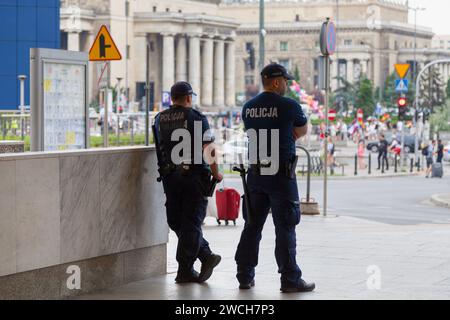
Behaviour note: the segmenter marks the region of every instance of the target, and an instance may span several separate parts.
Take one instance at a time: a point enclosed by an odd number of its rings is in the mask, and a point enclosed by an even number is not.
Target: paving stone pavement
[[[235,300],[248,299],[252,300],[305,299],[389,299],[450,299],[450,225],[430,225],[400,226],[378,223],[354,218],[333,216],[325,218],[304,216],[297,230],[298,250],[298,260],[306,280],[316,282],[316,289],[313,293],[283,294],[279,292],[279,277],[274,255],[275,234],[272,220],[268,219],[264,230],[261,244],[259,264],[256,271],[256,287],[248,291],[238,291],[235,276],[234,254],[242,229],[243,221],[239,220],[237,226],[218,226],[213,218],[207,218],[204,233],[214,252],[222,255],[222,261],[209,281],[203,285],[196,284],[176,285],[174,281],[177,264],[175,260],[176,238],[171,232],[168,248],[168,274],[133,283],[120,287],[80,297],[80,299],[138,299]]]

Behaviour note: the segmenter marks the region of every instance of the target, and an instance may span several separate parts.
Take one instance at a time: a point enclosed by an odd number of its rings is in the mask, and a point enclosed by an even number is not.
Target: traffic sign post
[[[330,111],[329,109],[328,116],[328,120],[331,122],[335,121],[336,117],[336,110],[332,109]]]
[[[401,156],[400,165],[403,169],[404,161],[404,150],[405,142],[404,144],[405,137],[404,126],[403,122],[405,118],[407,106],[407,99],[402,95],[408,92],[409,81],[405,78],[407,75],[410,68],[410,64],[395,64],[395,68],[396,72],[399,77],[395,82],[395,91],[400,94],[400,98],[398,99],[399,115],[398,120],[402,121],[401,138]]]
[[[399,78],[404,79],[406,76],[410,68],[410,65],[408,64],[395,64],[395,68],[397,75],[398,73]]]
[[[102,25],[91,48],[89,52],[89,61],[111,61],[122,60],[122,57],[117,47],[106,26]]]
[[[324,188],[323,211],[323,216],[327,217],[327,173],[328,163],[327,159],[328,149],[329,121],[329,111],[328,106],[329,102],[330,80],[330,56],[335,53],[337,44],[336,39],[336,28],[333,22],[328,17],[325,23],[324,21],[321,29],[320,38],[320,46],[321,52],[325,60],[324,75],[325,73],[325,87],[324,85],[325,93],[325,115],[326,113],[325,121],[326,125],[324,139]]]
[[[102,25],[93,43],[89,52],[89,61],[106,61],[105,67],[107,74],[106,89],[105,91],[108,98],[109,92],[110,76],[110,61],[122,60],[122,56],[106,26]],[[108,139],[109,130],[108,99],[105,99],[104,108],[103,130],[104,138],[104,146],[105,148],[109,146],[109,137]],[[103,71],[102,74],[103,77]]]
[[[408,79],[397,79],[395,82],[395,91],[398,93],[407,93],[408,91],[409,83]]]

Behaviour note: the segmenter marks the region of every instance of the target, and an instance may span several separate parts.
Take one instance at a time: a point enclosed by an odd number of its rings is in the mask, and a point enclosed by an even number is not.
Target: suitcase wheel
[[[226,227],[227,226],[229,225],[229,221],[227,219],[225,222]]]
[[[234,226],[236,226],[236,220],[233,220]]]
[[[219,219],[217,219],[217,222],[220,227],[221,223]]]

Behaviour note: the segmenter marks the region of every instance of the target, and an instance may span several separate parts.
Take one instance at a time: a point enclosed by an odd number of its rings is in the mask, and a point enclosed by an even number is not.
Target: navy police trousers
[[[166,209],[168,225],[176,234],[178,238],[178,242],[176,258],[179,265],[178,274],[188,274],[192,272],[194,263],[197,258],[202,262],[212,253],[207,242],[203,237],[201,226],[204,220],[208,201],[202,193],[201,178],[195,174],[183,175],[180,173],[173,173],[163,179],[164,190],[166,194]]]
[[[270,209],[272,210],[273,221],[275,226],[276,240],[275,255],[281,277],[281,283],[282,287],[296,287],[302,274],[300,269],[296,262],[296,233],[295,229],[300,221],[300,213],[298,189],[296,179],[292,179],[280,174],[273,176],[263,176],[255,175],[250,171],[248,178],[249,195],[252,212],[252,218],[250,226],[247,222],[247,213],[244,205],[244,210],[243,215],[246,222],[235,257],[237,265],[237,278],[240,283],[248,283],[252,281],[255,276],[255,268],[258,263],[259,244],[262,237],[262,230]]]

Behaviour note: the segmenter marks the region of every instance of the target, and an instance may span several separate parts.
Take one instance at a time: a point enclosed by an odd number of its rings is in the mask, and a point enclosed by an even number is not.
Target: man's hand
[[[220,173],[216,173],[218,174],[213,174],[213,178],[217,180],[218,182],[222,182],[223,179],[223,175]]]
[[[294,127],[293,131],[293,135],[296,141],[297,140],[298,140],[307,134],[308,130],[308,126],[306,125],[302,127]]]

